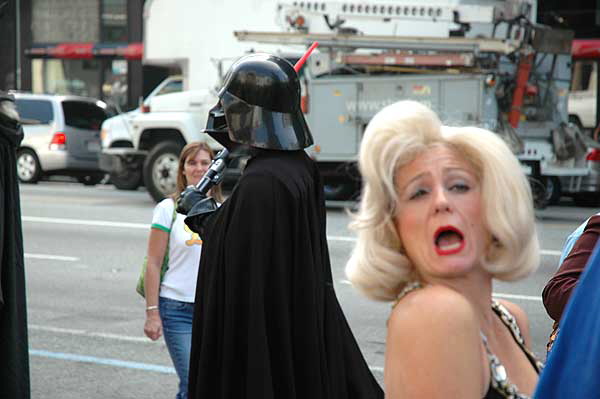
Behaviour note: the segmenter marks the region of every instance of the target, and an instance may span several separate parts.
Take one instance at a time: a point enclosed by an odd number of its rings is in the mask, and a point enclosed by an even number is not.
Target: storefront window
[[[104,77],[104,81],[102,86],[103,100],[109,104],[115,106],[120,109],[126,109],[128,97],[128,84],[127,75],[128,65],[126,60],[113,60],[105,63]]]
[[[101,41],[107,43],[120,43],[127,42],[127,17],[126,0],[102,0],[101,23]]]
[[[101,98],[101,63],[104,61],[98,60],[73,60],[51,59],[34,59],[32,62],[32,88],[35,93],[64,94],[70,94],[96,98]]]

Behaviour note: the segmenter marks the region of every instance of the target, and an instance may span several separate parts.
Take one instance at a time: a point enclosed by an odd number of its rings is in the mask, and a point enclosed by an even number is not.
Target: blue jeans
[[[183,302],[167,298],[159,297],[159,305],[160,317],[162,322],[164,338],[171,358],[179,378],[179,391],[176,396],[176,399],[188,399],[188,379],[191,345],[193,313],[194,313],[194,303]]]

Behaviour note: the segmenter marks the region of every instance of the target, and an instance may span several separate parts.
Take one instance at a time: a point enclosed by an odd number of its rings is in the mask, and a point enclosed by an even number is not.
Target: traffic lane
[[[63,237],[57,243],[51,243],[50,248],[59,248],[64,245],[65,250],[58,253],[67,253],[74,257],[78,257],[82,260],[69,267],[65,266],[62,270],[91,268],[92,276],[84,276],[69,290],[75,295],[82,292],[80,288],[88,285],[85,281],[95,280],[109,284],[116,289],[116,294],[111,295],[111,298],[118,298],[126,293],[128,297],[124,299],[130,303],[135,299],[141,300],[133,291],[146,244],[145,231],[134,229],[115,229],[91,228],[69,235],[72,226],[46,224],[44,225],[36,224],[34,231],[44,236],[45,240],[33,240],[31,248],[26,240],[26,252],[38,252],[47,249],[49,237]],[[501,293],[539,297],[542,288],[555,269],[556,261],[553,256],[543,256],[542,265],[534,275],[527,280],[498,286]],[[345,280],[344,267],[354,243],[351,239],[348,240],[331,240],[330,245],[333,273],[338,291],[345,292],[340,286]],[[106,288],[92,285],[86,289],[94,295],[85,295],[77,301],[101,296]],[[54,270],[60,280],[72,281],[74,273],[70,272],[61,277],[60,269]],[[353,304],[357,301],[351,297],[346,302],[342,294],[340,302]],[[382,312],[374,310],[358,313],[375,315]],[[103,260],[97,264],[91,265],[85,259]],[[387,317],[387,310],[377,318],[381,321]],[[30,224],[25,222],[26,236],[32,235],[27,229]],[[372,325],[370,321],[359,324],[366,326]],[[105,248],[118,248],[112,252]],[[345,311],[349,314],[353,313],[352,309]],[[95,244],[90,248],[90,241]],[[119,306],[124,301],[119,299]]]
[[[141,324],[133,325],[131,320],[143,316],[144,300],[134,291],[144,257],[147,243],[147,230],[90,227],[83,229],[69,225],[30,223],[23,223],[28,304],[31,309],[29,321],[38,324],[36,309],[42,309],[42,314],[38,317],[52,317],[53,312],[81,312],[82,321],[75,318],[68,323],[77,328],[106,328],[105,323],[86,317],[83,310],[97,309],[99,314],[115,315],[115,322],[120,318],[119,332],[132,334],[141,332]],[[32,255],[57,255],[75,259],[71,261],[66,261],[32,257]]]
[[[156,204],[144,190],[134,191],[117,190],[112,186],[103,186],[87,187],[76,184],[46,182],[33,185],[20,185],[21,209],[22,215],[41,217],[59,217],[76,219],[104,220],[137,223],[150,223],[153,209]]]
[[[29,307],[30,343],[31,350],[71,356],[60,360],[71,367],[72,363],[82,363],[73,357],[84,356],[121,361],[148,362],[152,364],[170,364],[163,351],[148,358],[140,358],[138,351],[139,343],[133,342],[116,346],[110,340],[102,345],[89,341],[97,339],[90,334],[99,333],[106,335],[127,334],[134,337],[140,337],[143,323],[143,300],[133,291],[146,244],[146,231],[135,228],[108,228],[88,226],[81,231],[79,226],[57,223],[46,223],[24,222],[24,233],[27,238],[25,248]],[[383,362],[369,353],[366,357],[372,366],[377,378],[381,383]],[[41,251],[73,260],[55,260],[33,257]],[[371,336],[357,338],[364,352],[370,352]],[[354,313],[353,304],[345,304],[347,313]],[[71,330],[83,331],[89,334],[75,333]],[[129,252],[120,250],[125,244]],[[104,368],[108,366],[98,363],[97,367]],[[52,364],[56,359],[48,358]],[[374,350],[380,350],[381,343]]]
[[[128,399],[151,398],[173,398],[177,391],[178,380],[175,374],[168,374],[152,372],[143,372],[134,369],[120,368],[81,362],[67,362],[63,360],[34,356],[30,356],[31,397],[49,399],[102,399],[111,398]]]

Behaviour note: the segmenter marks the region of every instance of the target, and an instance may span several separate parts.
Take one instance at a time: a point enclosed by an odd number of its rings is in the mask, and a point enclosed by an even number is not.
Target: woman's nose
[[[434,209],[436,213],[443,212],[449,212],[451,209],[450,204],[448,200],[447,193],[443,188],[440,188],[435,191],[434,198]]]

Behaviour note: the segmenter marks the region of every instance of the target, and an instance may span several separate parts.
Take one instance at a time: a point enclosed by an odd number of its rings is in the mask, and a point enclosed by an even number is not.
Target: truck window
[[[156,94],[156,95],[160,95],[178,92],[181,92],[183,89],[183,82],[180,80],[176,80],[168,83],[159,90]]]
[[[16,99],[15,104],[21,120],[25,124],[48,124],[54,120],[51,101],[43,100]]]
[[[82,129],[99,130],[102,123],[108,116],[105,110],[93,103],[78,101],[64,101],[62,104],[65,120],[65,124],[69,126]]]
[[[572,74],[571,87],[571,91],[581,91],[594,90],[596,83],[596,74],[595,61],[582,60],[574,62]]]

